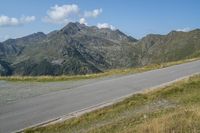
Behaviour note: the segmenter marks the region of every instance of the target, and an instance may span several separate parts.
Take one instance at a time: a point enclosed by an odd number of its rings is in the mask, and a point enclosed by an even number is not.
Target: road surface
[[[130,75],[100,81],[93,83],[91,83],[70,89],[54,92],[47,94],[31,98],[25,100],[19,101],[15,103],[3,106],[1,106],[0,111],[0,133],[6,133],[13,132],[17,130],[25,128],[29,126],[62,116],[81,109],[86,108],[90,106],[96,105],[100,103],[109,101],[117,98],[153,87],[164,84],[171,81],[187,76],[197,73],[200,73],[200,61],[195,61],[193,62],[187,63],[166,68],[151,71]]]

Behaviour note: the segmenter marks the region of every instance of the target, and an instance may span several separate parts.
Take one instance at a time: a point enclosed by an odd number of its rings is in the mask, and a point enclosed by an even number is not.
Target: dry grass
[[[183,107],[175,109],[173,112],[168,113],[161,115],[163,116],[158,117],[145,121],[145,122],[138,125],[137,125],[136,129],[132,129],[135,130],[136,130],[142,133],[162,133],[166,132],[173,133],[173,132],[178,133],[195,133],[200,132],[200,109],[199,105],[198,107],[190,106],[192,107],[187,107],[183,108]],[[131,131],[130,129],[129,131]]]

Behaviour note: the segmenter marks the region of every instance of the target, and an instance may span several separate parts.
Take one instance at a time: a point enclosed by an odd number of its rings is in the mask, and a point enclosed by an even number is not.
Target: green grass
[[[142,67],[135,68],[119,69],[115,69],[111,70],[101,73],[90,74],[84,75],[76,75],[72,76],[68,75],[54,76],[0,76],[0,80],[15,81],[36,81],[40,82],[57,81],[61,81],[74,80],[91,79],[105,77],[119,75],[123,75],[135,73],[143,72],[156,69],[162,68],[170,66],[184,63],[194,61],[200,59],[198,58],[194,58],[192,59],[186,59],[184,60],[171,62],[158,64],[153,64]]]
[[[176,133],[195,133],[200,132],[200,75],[197,75],[190,78],[184,79],[166,87],[160,88],[155,90],[147,91],[143,93],[134,95],[120,102],[115,104],[83,115],[79,117],[70,119],[60,123],[43,127],[37,127],[29,129],[24,132],[29,133],[85,133],[136,133],[160,133],[164,132],[169,133],[173,132]]]

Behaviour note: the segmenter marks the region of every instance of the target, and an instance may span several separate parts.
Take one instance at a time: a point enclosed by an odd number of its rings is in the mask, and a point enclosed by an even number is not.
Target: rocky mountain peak
[[[73,35],[77,33],[83,29],[85,29],[87,26],[83,24],[78,23],[80,22],[77,22],[73,23],[75,22],[71,22],[69,23],[64,27],[61,29],[61,32],[68,35]]]

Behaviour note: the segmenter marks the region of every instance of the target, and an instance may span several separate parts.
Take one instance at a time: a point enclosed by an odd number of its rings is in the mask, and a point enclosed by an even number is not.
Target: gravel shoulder
[[[36,82],[30,81],[22,82],[20,81],[16,82],[0,80],[0,107],[5,105],[13,103],[18,101],[27,99],[38,96],[43,95],[50,93],[52,93],[63,90],[71,89],[84,85],[107,79],[108,79],[108,77],[106,78],[90,79],[84,80],[66,81],[47,82]]]

